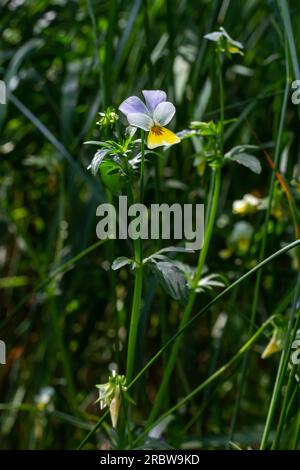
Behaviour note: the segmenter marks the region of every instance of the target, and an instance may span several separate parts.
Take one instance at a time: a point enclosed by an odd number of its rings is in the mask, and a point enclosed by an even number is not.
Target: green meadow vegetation
[[[0,81],[3,94],[0,106],[0,345],[0,425],[0,449],[237,449],[300,449],[300,223],[299,212],[300,190],[300,67],[300,6],[290,0],[1,0],[0,5]],[[204,240],[201,250],[187,250],[183,240],[97,238],[97,207],[104,202],[118,207],[119,196],[126,196],[129,204],[204,204]]]

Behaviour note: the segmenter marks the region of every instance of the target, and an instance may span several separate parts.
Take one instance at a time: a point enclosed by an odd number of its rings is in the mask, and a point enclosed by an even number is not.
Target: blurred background
[[[126,267],[114,274],[109,267],[116,256],[130,255],[130,246],[122,242],[101,244],[96,237],[96,208],[99,203],[113,198],[103,183],[86,170],[96,150],[83,142],[107,138],[97,127],[98,113],[110,106],[117,107],[124,99],[145,89],[163,89],[177,109],[173,130],[184,131],[192,120],[209,121],[219,117],[218,91],[214,46],[202,36],[223,26],[229,34],[244,45],[244,56],[237,55],[224,62],[225,113],[227,119],[237,119],[226,127],[225,149],[242,144],[260,145],[273,157],[286,78],[285,51],[282,21],[276,0],[236,0],[99,0],[2,0],[0,20],[0,77],[7,85],[7,105],[0,105],[0,338],[7,343],[7,364],[0,366],[0,449],[75,448],[100,415],[95,384],[106,382],[109,371],[118,363],[121,373],[126,365],[125,343],[133,289],[133,278]],[[255,265],[258,260],[264,209],[233,213],[233,204],[248,193],[262,200],[267,199],[271,167],[264,152],[257,152],[263,171],[258,175],[239,165],[227,166],[224,171],[218,221],[209,256],[209,272],[222,274],[231,282]],[[246,338],[255,281],[251,278],[214,307],[187,336],[169,394],[169,404],[180,398],[207,376],[209,372],[234,354]],[[190,446],[193,441],[198,448],[217,448],[226,446],[236,393],[236,376],[231,374],[179,413],[175,426],[170,430],[169,441],[174,446]],[[209,176],[199,140],[187,140],[166,154],[161,184],[165,202],[204,202],[209,187]],[[256,445],[263,425],[279,356],[263,362],[258,354],[252,354],[237,429],[239,442]],[[163,294],[150,275],[144,287],[144,304],[139,333],[139,367],[158,349],[162,340],[175,332],[183,307]],[[290,304],[295,281],[296,257],[291,252],[264,269],[258,307],[258,324],[277,310],[284,313]],[[297,107],[289,101],[281,145],[280,170],[288,182],[297,205],[299,201],[299,124]],[[267,256],[294,239],[294,224],[282,186],[277,180],[266,252]],[[158,361],[140,383],[134,420],[140,425],[148,414],[161,377],[163,361]],[[298,48],[299,44],[300,11],[297,2],[290,2],[290,11]],[[147,180],[146,199],[151,202],[154,193],[153,160],[146,164]],[[104,428],[89,444],[90,448],[105,448],[110,440]],[[226,335],[215,337],[210,333],[220,314],[225,315]],[[205,291],[195,307],[195,313],[219,291],[214,289]],[[195,416],[201,405],[202,415],[183,433],[183,425]],[[184,258],[190,265],[196,265],[196,254]],[[267,338],[255,347],[260,354],[268,342]],[[162,307],[168,318],[160,319]]]

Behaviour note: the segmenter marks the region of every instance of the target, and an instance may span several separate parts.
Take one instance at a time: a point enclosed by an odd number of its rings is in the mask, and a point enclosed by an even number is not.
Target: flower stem
[[[140,314],[143,282],[142,249],[142,244],[141,239],[134,240],[134,253],[136,265],[135,273],[134,290],[132,307],[129,332],[127,356],[127,365],[126,378],[128,384],[132,380],[134,371],[135,356],[138,327]],[[144,193],[144,188],[145,144],[145,139],[144,130],[141,133],[141,161],[140,184],[140,202],[143,203]],[[131,205],[134,201],[131,185],[128,183],[128,194],[129,204]]]
[[[135,280],[131,318],[130,326],[128,343],[127,364],[127,369],[126,376],[128,383],[132,380],[134,367],[135,357],[136,341],[138,326],[140,311],[142,289],[143,275],[142,266],[138,266],[135,271]]]
[[[225,118],[224,103],[224,88],[223,83],[222,64],[221,60],[222,61],[221,55],[219,52],[217,55],[217,67],[218,77],[219,89],[220,111],[220,121],[221,125],[220,138],[221,142],[220,143],[221,150],[223,153],[224,143],[224,122]]]

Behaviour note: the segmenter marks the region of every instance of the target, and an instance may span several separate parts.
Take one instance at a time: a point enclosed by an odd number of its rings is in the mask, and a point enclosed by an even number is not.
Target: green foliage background
[[[217,120],[219,115],[218,88],[214,48],[203,36],[223,25],[231,36],[244,44],[245,56],[234,56],[224,64],[225,115],[238,120],[225,127],[225,146],[227,150],[241,144],[262,145],[273,160],[286,79],[284,26],[277,1],[143,0],[78,1],[54,0],[3,0],[1,4],[0,31],[0,77],[8,86],[8,103],[0,106],[0,335],[7,345],[7,364],[0,367],[0,449],[75,449],[100,416],[94,384],[106,382],[110,367],[117,362],[122,373],[125,369],[126,341],[134,279],[126,267],[114,274],[109,267],[115,256],[130,255],[132,248],[125,243],[109,241],[100,246],[95,234],[97,205],[111,197],[99,179],[86,170],[95,149],[82,143],[88,140],[101,140],[108,137],[96,127],[97,113],[111,105],[117,108],[122,100],[145,89],[164,89],[176,106],[175,131],[186,129],[191,121]],[[185,334],[183,346],[164,405],[165,410],[187,394],[235,353],[247,339],[255,277],[250,277],[218,303]],[[248,193],[267,198],[272,170],[263,151],[258,151],[263,173],[258,175],[237,164],[224,168],[218,218],[206,265],[210,273],[223,274],[231,283],[258,263],[265,211],[241,217],[232,213],[232,203]],[[166,445],[177,448],[225,448],[228,444],[240,368],[236,367],[175,414],[174,421],[164,434]],[[279,361],[278,353],[266,361],[259,358],[270,338],[262,337],[252,349],[234,439],[242,446],[259,446]],[[186,140],[165,154],[165,167],[160,183],[164,202],[206,202],[210,180],[208,166],[202,174],[194,161],[202,154],[199,140]],[[139,369],[177,329],[183,307],[164,294],[150,275],[144,285],[142,317],[139,333],[137,364]],[[266,266],[263,272],[256,319],[258,326],[275,312],[288,316],[296,283],[297,267],[295,252],[289,252]],[[280,167],[296,207],[299,203],[299,110],[289,99],[280,146]],[[270,218],[265,256],[269,255],[295,239],[294,223],[284,191],[277,180],[275,191],[276,208]],[[131,419],[140,430],[149,412],[162,376],[166,352],[147,372],[137,385]],[[235,223],[246,220],[254,230],[246,251],[234,244],[230,258],[223,258],[219,253],[228,248]],[[291,405],[281,446],[286,448],[299,430],[299,392]],[[104,448],[116,440],[108,421],[88,443],[88,448]],[[146,201],[152,203],[155,190],[154,157],[150,156],[146,164]],[[296,46],[299,52],[300,11],[296,1],[289,4]],[[40,410],[37,396],[45,386],[53,387],[52,405]],[[222,311],[229,316],[222,337],[217,339],[212,336],[213,326]],[[194,313],[210,301],[218,289],[197,296]],[[176,257],[195,266],[196,254]],[[300,78],[295,76],[295,62],[290,64],[290,79]],[[151,242],[145,244],[145,253],[153,253]],[[115,348],[117,331],[120,339],[120,353]],[[96,242],[99,246],[85,253]]]

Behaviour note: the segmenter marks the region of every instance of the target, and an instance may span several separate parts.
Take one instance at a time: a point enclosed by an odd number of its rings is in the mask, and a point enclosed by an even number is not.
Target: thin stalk
[[[221,146],[221,150],[223,153],[224,143],[224,121],[225,117],[224,104],[224,87],[223,83],[222,66],[222,59],[221,54],[217,53],[217,66],[218,78],[219,90],[220,110],[220,116],[221,130],[220,134]]]
[[[132,380],[134,370],[137,336],[140,314],[142,293],[143,277],[142,254],[142,246],[141,239],[134,241],[134,252],[136,265],[135,274],[134,290],[130,324],[128,341],[127,362],[126,378],[128,383]],[[144,193],[144,183],[145,137],[144,130],[141,133],[141,157],[140,190],[140,202],[143,203]],[[128,183],[128,195],[130,206],[133,202],[133,197],[131,185]]]
[[[121,323],[120,313],[116,307],[117,303],[117,283],[116,274],[114,270],[110,269],[109,272],[109,277],[110,293],[109,298],[111,299],[112,311],[112,320],[115,324],[115,358],[116,364],[120,364],[120,352],[119,331]],[[116,256],[116,249],[115,240],[111,240],[110,246],[106,246],[108,258],[111,266]],[[107,189],[107,197],[110,204],[113,204],[113,196],[111,192]]]
[[[208,195],[207,202],[206,206],[207,206],[205,213],[205,231],[207,226],[209,218],[209,214],[211,213],[212,201],[214,192],[215,180],[215,172],[212,172],[212,174],[210,180],[209,190]]]
[[[143,273],[142,266],[138,266],[135,270],[135,280],[131,318],[129,333],[128,343],[127,364],[127,368],[126,377],[129,382],[132,380],[134,367],[135,358],[136,342],[140,312],[141,300],[142,293]]]
[[[276,178],[276,174],[279,162],[285,115],[287,107],[289,92],[289,75],[288,60],[286,57],[286,83],[279,123],[278,136],[276,143],[274,162],[269,189],[269,197],[267,210],[265,216],[263,227],[263,234],[259,254],[259,261],[264,260],[266,249],[267,244],[268,228],[272,205]],[[240,406],[247,373],[249,356],[248,353],[244,357],[238,387],[234,410],[229,437],[229,441],[233,441],[236,426],[237,418]],[[248,337],[251,337],[256,320],[257,308],[262,276],[262,269],[257,274],[255,284],[250,319],[250,323],[248,333]]]
[[[100,427],[109,413],[109,409],[107,409],[103,414],[96,424],[81,442],[77,448],[77,450],[81,450],[84,446],[89,440],[97,431]]]
[[[291,392],[290,398],[287,407],[285,417],[288,420],[291,415],[291,414],[295,399],[298,398],[299,392],[299,384],[297,380],[294,380],[293,383],[293,389]]]
[[[298,443],[300,439],[300,409],[298,409],[298,413],[296,419],[296,424],[295,429],[296,427],[292,441],[291,449],[294,450],[296,450],[298,446]]]

